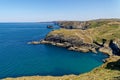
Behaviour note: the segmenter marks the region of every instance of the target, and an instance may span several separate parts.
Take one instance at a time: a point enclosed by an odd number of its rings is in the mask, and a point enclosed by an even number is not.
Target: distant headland
[[[33,41],[28,43],[31,44],[49,44],[61,47],[64,47],[68,49],[69,50],[84,52],[88,52],[93,51],[91,52],[97,53],[97,51],[103,52],[109,56],[110,57],[104,60],[105,63],[101,66],[97,68],[90,72],[83,74],[76,76],[78,75],[71,75],[59,77],[45,76],[37,76],[27,77],[13,78],[8,78],[3,80],[29,80],[33,79],[40,80],[38,79],[51,80],[89,80],[119,80],[120,78],[120,40],[120,19],[97,19],[99,20],[81,21],[56,21],[60,27],[60,29],[51,31],[51,32],[47,34],[47,35],[44,39],[39,41]]]

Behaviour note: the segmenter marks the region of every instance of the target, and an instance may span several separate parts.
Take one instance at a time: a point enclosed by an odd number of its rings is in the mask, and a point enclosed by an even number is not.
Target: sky
[[[75,20],[80,21],[96,19],[105,18],[120,18],[120,0],[0,0],[0,22],[34,22],[51,21],[68,20]]]

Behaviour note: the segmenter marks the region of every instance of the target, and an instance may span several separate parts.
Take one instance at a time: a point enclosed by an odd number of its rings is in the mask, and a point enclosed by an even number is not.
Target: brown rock
[[[110,48],[106,47],[103,47],[99,49],[99,51],[109,55],[112,55],[112,50]]]

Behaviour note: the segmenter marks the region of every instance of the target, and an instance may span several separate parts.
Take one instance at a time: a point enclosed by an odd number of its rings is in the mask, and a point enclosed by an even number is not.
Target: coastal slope
[[[120,20],[118,19],[108,19],[102,20],[102,19],[100,20],[93,20],[85,22],[73,21],[66,21],[58,22],[60,25],[62,29],[56,30],[54,30],[48,34],[47,35],[45,38],[45,39],[38,41],[34,41],[29,44],[49,44],[61,47],[64,47],[70,50],[76,51],[87,52],[91,51],[95,53],[98,51],[105,53],[109,55],[109,58],[106,59],[104,64],[101,66],[87,73],[86,73],[79,75],[67,75],[59,77],[47,76],[33,76],[13,78],[7,78],[2,80],[120,80]]]
[[[77,24],[75,23],[77,22],[72,22],[73,23],[71,24],[69,24],[70,22],[68,21],[69,22],[64,22],[61,24],[65,26],[64,27],[58,30],[55,30],[49,33],[44,40],[43,39],[40,43],[46,44],[50,44],[62,47],[65,47],[70,50],[78,51],[87,52],[91,51],[96,53],[98,51],[105,53],[107,53],[109,55],[115,54],[116,55],[120,55],[120,35],[119,37],[120,33],[120,21],[116,20],[98,20],[94,21],[90,21],[86,23],[89,23],[89,27],[88,28],[83,30],[84,29],[78,29],[72,28],[74,29],[68,28],[69,25],[69,27],[74,26],[72,24]],[[80,25],[79,23],[78,25]],[[66,28],[67,25],[67,29]],[[85,27],[84,25],[83,27]]]

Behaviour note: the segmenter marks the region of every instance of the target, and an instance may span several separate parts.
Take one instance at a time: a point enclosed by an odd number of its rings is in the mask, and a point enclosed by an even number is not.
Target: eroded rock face
[[[65,47],[70,50],[78,51],[87,52],[91,51],[97,53],[97,49],[98,50],[101,52],[106,53],[110,55],[120,55],[120,24],[120,20],[108,19],[109,20],[105,19],[106,20],[99,19],[101,20],[82,21],[62,21],[58,22],[61,27],[62,25],[62,29],[56,30],[53,31],[48,34],[45,39],[39,42],[32,42],[32,44],[40,44],[38,43],[46,44],[50,44],[62,47]]]
[[[103,47],[99,48],[99,51],[103,53],[108,54],[109,52],[109,55],[112,55],[112,50],[108,47]]]
[[[58,46],[67,48],[69,50],[79,51],[83,52],[87,52],[91,51],[97,53],[96,49],[94,49],[99,47],[97,46],[94,44],[93,43],[93,42],[90,36],[89,37],[89,33],[85,34],[87,33],[77,30],[74,31],[73,29],[73,31],[69,30],[65,30],[65,32],[63,28],[63,30],[58,30],[50,32],[43,41],[40,42],[43,44],[50,44]],[[62,31],[64,32],[61,32]],[[69,34],[70,33],[72,34]]]
[[[109,46],[111,49],[113,54],[120,56],[120,49],[119,44],[120,46],[119,41],[113,40],[115,41],[111,40],[110,41]]]
[[[61,21],[59,22],[58,22],[61,28],[72,29],[80,29],[84,30],[88,28],[90,24],[86,21]]]
[[[112,54],[119,55],[120,55],[120,51],[119,53],[120,49],[119,47],[120,43],[119,43],[120,41],[119,40],[115,40],[111,42],[108,43],[110,44],[106,44],[106,42],[103,46],[103,44],[99,45],[92,43],[88,43],[87,41],[87,43],[82,40],[83,37],[78,37],[80,38],[76,37],[71,37],[73,36],[69,37],[66,37],[63,35],[59,33],[60,34],[51,34],[47,36],[44,40],[38,41],[34,41],[27,43],[30,44],[35,44],[33,45],[40,44],[49,44],[61,47],[64,47],[68,49],[69,50],[78,51],[83,52],[87,52],[91,51],[92,52],[97,53],[97,50],[99,50],[99,51],[109,55],[114,55]]]
[[[114,40],[113,42],[109,41],[105,40],[107,39],[102,39],[102,42],[101,43],[95,42],[94,42],[92,37],[90,36],[93,34],[88,34],[87,31],[77,30],[68,30],[62,29],[60,30],[56,30],[49,33],[44,40],[45,41],[41,41],[41,43],[46,44],[50,44],[55,45],[60,47],[64,47],[68,49],[68,50],[79,51],[83,52],[87,52],[91,51],[92,52],[97,53],[97,50],[99,50],[99,51],[109,55],[114,55],[112,54],[118,55],[120,54],[119,50],[120,51],[119,45],[120,47],[120,40]]]
[[[80,29],[84,30],[88,29],[92,27],[99,27],[105,25],[117,25],[115,24],[120,25],[120,20],[118,19],[97,19],[97,20],[83,21],[57,21],[58,25],[59,24],[61,28],[72,29]]]

